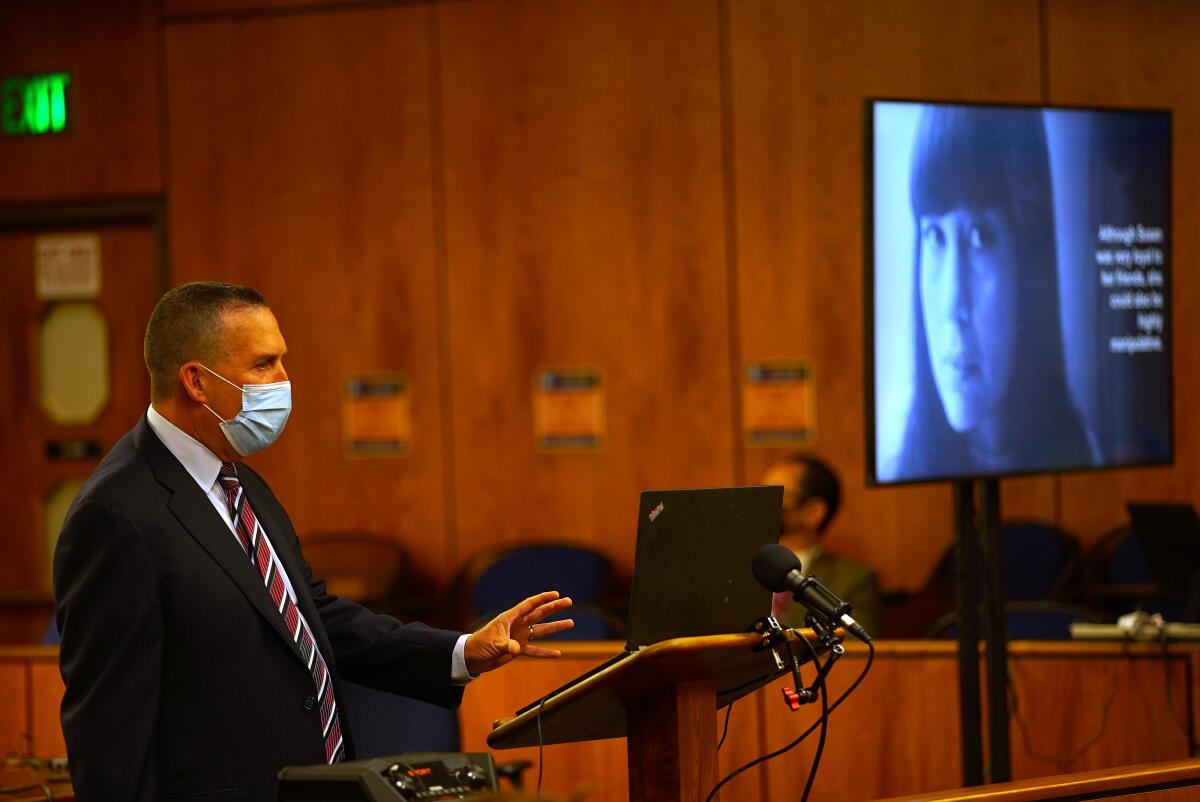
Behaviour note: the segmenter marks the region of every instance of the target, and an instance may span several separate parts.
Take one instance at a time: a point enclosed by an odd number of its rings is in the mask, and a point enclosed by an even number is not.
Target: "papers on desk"
[[[1102,624],[1079,622],[1070,624],[1071,638],[1078,640],[1109,641],[1122,641],[1129,640],[1141,642],[1172,641],[1200,641],[1200,624],[1192,623],[1168,622],[1158,626],[1146,626],[1136,629],[1131,629],[1118,624]]]

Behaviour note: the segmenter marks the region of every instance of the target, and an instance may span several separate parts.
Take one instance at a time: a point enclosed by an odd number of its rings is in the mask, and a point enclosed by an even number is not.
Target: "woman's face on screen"
[[[932,372],[948,423],[956,432],[970,432],[997,412],[1013,371],[1016,336],[1017,298],[1015,251],[1012,232],[1002,216],[994,211],[959,207],[943,214],[922,215],[919,219],[920,262],[919,290]]]

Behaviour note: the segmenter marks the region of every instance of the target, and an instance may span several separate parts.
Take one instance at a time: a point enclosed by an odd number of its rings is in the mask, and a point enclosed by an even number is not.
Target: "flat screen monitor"
[[[869,99],[865,111],[866,412],[868,482],[889,484],[1170,463],[1173,458],[1171,347],[1171,117],[1168,111],[995,105]]]

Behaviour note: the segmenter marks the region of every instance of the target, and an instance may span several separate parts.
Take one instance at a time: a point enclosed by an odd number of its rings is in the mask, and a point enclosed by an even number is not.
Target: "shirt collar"
[[[171,452],[198,484],[203,492],[207,494],[217,481],[222,461],[204,445],[180,429],[164,417],[151,405],[147,411],[147,422],[166,447]]]
[[[812,570],[812,565],[819,557],[823,553],[820,544],[815,544],[807,549],[799,550],[796,553],[802,564],[802,573],[806,575],[810,574]]]

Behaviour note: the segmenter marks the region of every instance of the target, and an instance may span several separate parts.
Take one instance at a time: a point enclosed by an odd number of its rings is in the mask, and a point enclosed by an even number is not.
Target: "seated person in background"
[[[826,552],[821,545],[822,537],[838,508],[840,496],[839,480],[831,468],[815,458],[793,454],[775,463],[764,474],[763,485],[780,485],[784,488],[780,543],[794,551],[800,559],[803,573],[816,576],[825,587],[852,605],[851,616],[873,635],[878,633],[879,609],[879,591],[877,577],[873,571],[850,560]],[[790,599],[790,594],[776,594],[774,613],[785,626],[803,626],[806,608]]]

